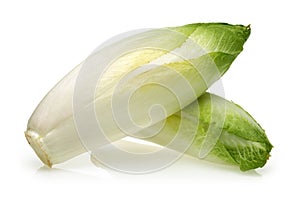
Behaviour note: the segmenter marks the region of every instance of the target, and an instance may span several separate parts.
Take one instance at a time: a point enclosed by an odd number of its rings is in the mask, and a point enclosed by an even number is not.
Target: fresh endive
[[[46,165],[50,166],[67,160],[89,150],[93,150],[108,143],[121,138],[128,134],[136,134],[181,110],[193,102],[227,71],[233,61],[242,50],[244,44],[250,33],[250,28],[240,25],[232,25],[221,23],[211,23],[203,24],[199,23],[176,27],[149,30],[120,39],[95,51],[92,55],[68,74],[48,93],[38,106],[30,118],[25,134],[28,141],[39,157]],[[97,122],[106,137],[103,141],[93,128]],[[158,112],[148,113],[154,105],[159,107]]]
[[[115,150],[114,143],[111,145],[106,145],[91,153],[92,161],[97,165],[103,166],[104,165],[112,167],[117,170],[132,173],[141,173],[154,171],[159,167],[167,165],[154,166],[153,162],[158,162],[157,159],[163,159],[168,160],[175,152],[170,151],[164,156],[160,151],[165,148],[171,149],[177,151],[179,156],[181,151],[193,157],[212,162],[231,165],[240,168],[241,172],[262,167],[265,165],[269,157],[272,146],[262,128],[248,112],[238,105],[219,96],[209,93],[204,93],[195,101],[180,111],[172,115],[165,120],[161,129],[157,132],[157,124],[144,129],[139,134],[140,138],[149,142],[161,145],[162,148],[151,149],[145,150],[148,148],[134,150],[135,143],[123,143],[128,145],[123,149],[122,145],[118,147],[126,151],[130,144],[131,153],[138,153],[133,159],[125,154],[119,154]],[[207,140],[214,141],[214,144],[207,154],[202,153],[204,145]],[[139,155],[146,157],[150,161],[144,160],[140,163]],[[197,127],[196,133],[194,133],[195,124]],[[214,135],[220,130],[220,135]],[[166,161],[161,163],[169,164]],[[151,136],[149,137],[141,137],[143,136]],[[147,154],[152,155],[147,157]],[[108,157],[109,159],[103,158]]]

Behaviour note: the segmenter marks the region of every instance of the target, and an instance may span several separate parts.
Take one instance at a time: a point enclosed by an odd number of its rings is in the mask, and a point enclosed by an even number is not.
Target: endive
[[[265,165],[269,157],[272,146],[262,128],[247,111],[238,105],[219,96],[209,93],[205,93],[192,103],[180,111],[167,118],[163,123],[163,127],[157,132],[157,124],[140,131],[139,136],[148,136],[157,133],[151,137],[143,137],[142,139],[174,150],[180,153],[183,152],[197,158],[217,163],[228,164],[234,166],[239,167],[241,171],[245,171],[262,167]],[[125,171],[131,173],[142,173],[154,171],[158,169],[157,167],[165,167],[162,163],[158,166],[152,162],[158,162],[157,159],[163,159],[167,160],[176,152],[168,151],[166,156],[160,152],[164,148],[148,150],[142,149],[143,153],[139,153],[139,151],[134,150],[135,144],[130,143],[131,153],[144,156],[150,154],[147,158],[149,161],[145,160],[141,161],[138,156],[132,157],[116,152],[114,145],[106,145],[92,152],[91,157],[93,162],[97,165],[103,166],[104,165],[112,167],[119,171]],[[215,141],[209,152],[204,157],[202,152],[206,142],[211,142]],[[218,129],[222,133],[216,137],[214,130],[218,133]],[[195,135],[193,128],[197,124],[197,130]],[[132,162],[128,164],[128,159]]]
[[[206,89],[226,72],[233,61],[242,50],[244,44],[250,33],[249,27],[219,23],[209,23],[207,24],[193,24],[177,27],[150,30],[127,37],[103,47],[74,69],[55,86],[46,96],[38,106],[29,120],[26,133],[26,138],[42,161],[49,166],[65,161],[75,156],[87,151],[82,142],[82,129],[80,138],[77,131],[79,125],[75,123],[76,117],[90,108],[95,108],[96,116],[102,123],[102,129],[110,140],[115,140],[124,137],[124,133],[136,133],[177,112],[197,99]],[[134,123],[115,124],[114,114],[110,106],[115,99],[118,105],[127,92],[132,95],[124,111],[121,105],[120,109],[125,113],[130,110],[130,116]],[[95,89],[93,99],[85,98],[86,94],[85,87],[79,87],[85,85],[90,86],[89,79],[94,80],[98,74],[87,67],[97,63],[96,67],[103,67],[107,68],[96,85],[91,85],[90,89]],[[159,105],[164,108],[164,112],[153,116],[149,120],[148,109],[153,105]],[[89,129],[84,129],[86,135],[84,139],[93,143],[94,148],[105,144],[106,142],[95,140],[89,133]],[[76,100],[83,98],[79,107]],[[130,92],[136,88],[138,92],[133,93]],[[79,76],[85,73],[85,77]],[[74,105],[77,110],[74,113]],[[89,125],[89,119],[85,120]],[[124,77],[128,79],[123,82]],[[86,70],[91,73],[86,74]]]

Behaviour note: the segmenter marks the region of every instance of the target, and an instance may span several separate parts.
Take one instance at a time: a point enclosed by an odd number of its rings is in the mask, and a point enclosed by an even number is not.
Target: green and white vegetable
[[[127,91],[138,86],[142,86],[132,97],[127,106],[131,109],[131,116],[134,122],[145,129],[155,123],[168,117],[173,118],[174,114],[193,102],[199,97],[217,80],[226,72],[233,61],[242,50],[245,42],[250,34],[250,28],[244,26],[219,23],[209,23],[205,24],[193,24],[177,27],[151,30],[127,37],[103,47],[98,53],[104,58],[116,53],[116,59],[112,60],[96,87],[95,98],[86,103],[86,107],[82,107],[82,113],[90,105],[94,105],[97,117],[103,120],[103,130],[112,142],[125,136],[124,131],[115,123],[113,114],[110,108],[113,98],[118,99]],[[46,165],[51,166],[65,161],[87,151],[84,147],[76,129],[73,105],[74,90],[79,76],[86,63],[84,61],[59,82],[46,96],[37,107],[29,120],[25,134],[28,141],[39,157]],[[246,134],[239,138],[233,136],[226,137],[226,133],[241,136],[237,129],[223,132],[217,144],[217,148],[223,137],[238,141],[239,148],[244,145],[243,150],[262,147],[252,142],[261,142],[258,137],[264,137],[253,135],[248,145]],[[238,163],[243,171],[263,164],[244,164],[242,156],[238,158],[242,151],[231,150],[237,154],[231,158]],[[156,104],[164,106],[165,115],[158,115],[149,120],[147,109]],[[139,73],[119,87],[118,83],[129,74],[145,65],[155,65],[155,67],[145,68],[144,73]],[[247,123],[240,125],[233,121],[233,127],[247,127]],[[179,84],[181,79],[189,85],[189,89]],[[135,127],[128,125],[125,131],[136,131]],[[237,144],[226,139],[229,153],[229,146]],[[93,61],[99,54],[93,54],[89,59]],[[194,142],[189,152],[196,152]],[[163,141],[157,141],[158,136],[152,140],[163,145]],[[100,142],[95,144],[99,146],[106,144]],[[168,85],[168,89],[158,85]],[[175,95],[167,91],[176,91]],[[94,138],[88,138],[91,142]],[[81,91],[83,97],[85,92]],[[210,154],[215,152],[214,148]],[[221,150],[219,153],[226,153]],[[233,105],[232,109],[237,109]]]
[[[209,133],[208,128],[210,126],[214,126],[214,129],[221,129],[221,134],[216,144],[204,159],[216,162],[223,162],[239,166],[242,171],[253,169],[264,166],[269,157],[272,146],[260,125],[255,121],[253,117],[237,104],[226,100],[220,97],[209,93],[206,93],[197,100],[179,112],[167,118],[164,128],[154,137],[147,139],[149,141],[165,146],[176,136],[180,124],[185,127],[189,127],[195,122],[193,116],[197,115],[196,107],[199,105],[200,116],[198,129],[191,145],[186,152],[188,154],[198,158],[204,141]],[[224,124],[221,125],[211,120],[219,120],[212,118],[212,113],[214,112],[223,117],[224,110],[223,105],[225,106],[225,119]],[[182,130],[186,131],[185,138],[181,137],[183,143],[190,138],[190,134],[188,128]],[[148,132],[152,132],[151,127],[150,127],[142,131]],[[175,151],[180,144],[172,146]],[[185,114],[181,116],[183,112]]]

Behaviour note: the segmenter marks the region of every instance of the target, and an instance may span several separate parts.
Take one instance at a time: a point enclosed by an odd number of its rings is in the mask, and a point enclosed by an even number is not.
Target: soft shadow
[[[44,179],[47,179],[47,181],[61,181],[59,180],[68,181],[81,180],[96,181],[100,180],[99,176],[95,175],[91,175],[73,171],[64,169],[56,168],[50,168],[46,166],[43,166],[37,170],[35,174],[36,177]]]

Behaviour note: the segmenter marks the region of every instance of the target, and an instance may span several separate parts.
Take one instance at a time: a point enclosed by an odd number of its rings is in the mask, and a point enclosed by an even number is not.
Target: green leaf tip
[[[198,29],[202,30],[197,34],[201,33],[202,34],[205,32],[207,32],[206,36],[207,35],[212,34],[212,37],[216,37],[214,33],[220,32],[219,33],[226,35],[226,34],[234,36],[235,35],[241,39],[245,42],[248,38],[250,36],[251,30],[250,24],[246,26],[240,24],[236,25],[220,22],[216,22],[218,23],[194,23],[181,26],[177,27],[168,27],[168,29],[174,30],[186,35],[190,35],[196,31]],[[222,39],[225,40],[226,38]]]
[[[206,93],[206,94],[199,98],[199,100],[203,113],[207,113],[209,114],[201,118],[203,124],[210,124],[210,117],[209,112],[212,106],[217,107],[214,105],[219,105],[222,103],[218,103],[225,101],[225,119],[224,123],[222,127],[222,132],[218,142],[214,148],[211,152],[211,155],[216,156],[220,159],[224,161],[229,161],[234,164],[239,166],[241,171],[246,171],[264,166],[269,158],[270,157],[270,153],[273,147],[269,141],[266,135],[264,130],[255,120],[251,115],[240,106],[215,95]],[[227,152],[219,153],[220,149]],[[217,110],[218,113],[218,107]]]

